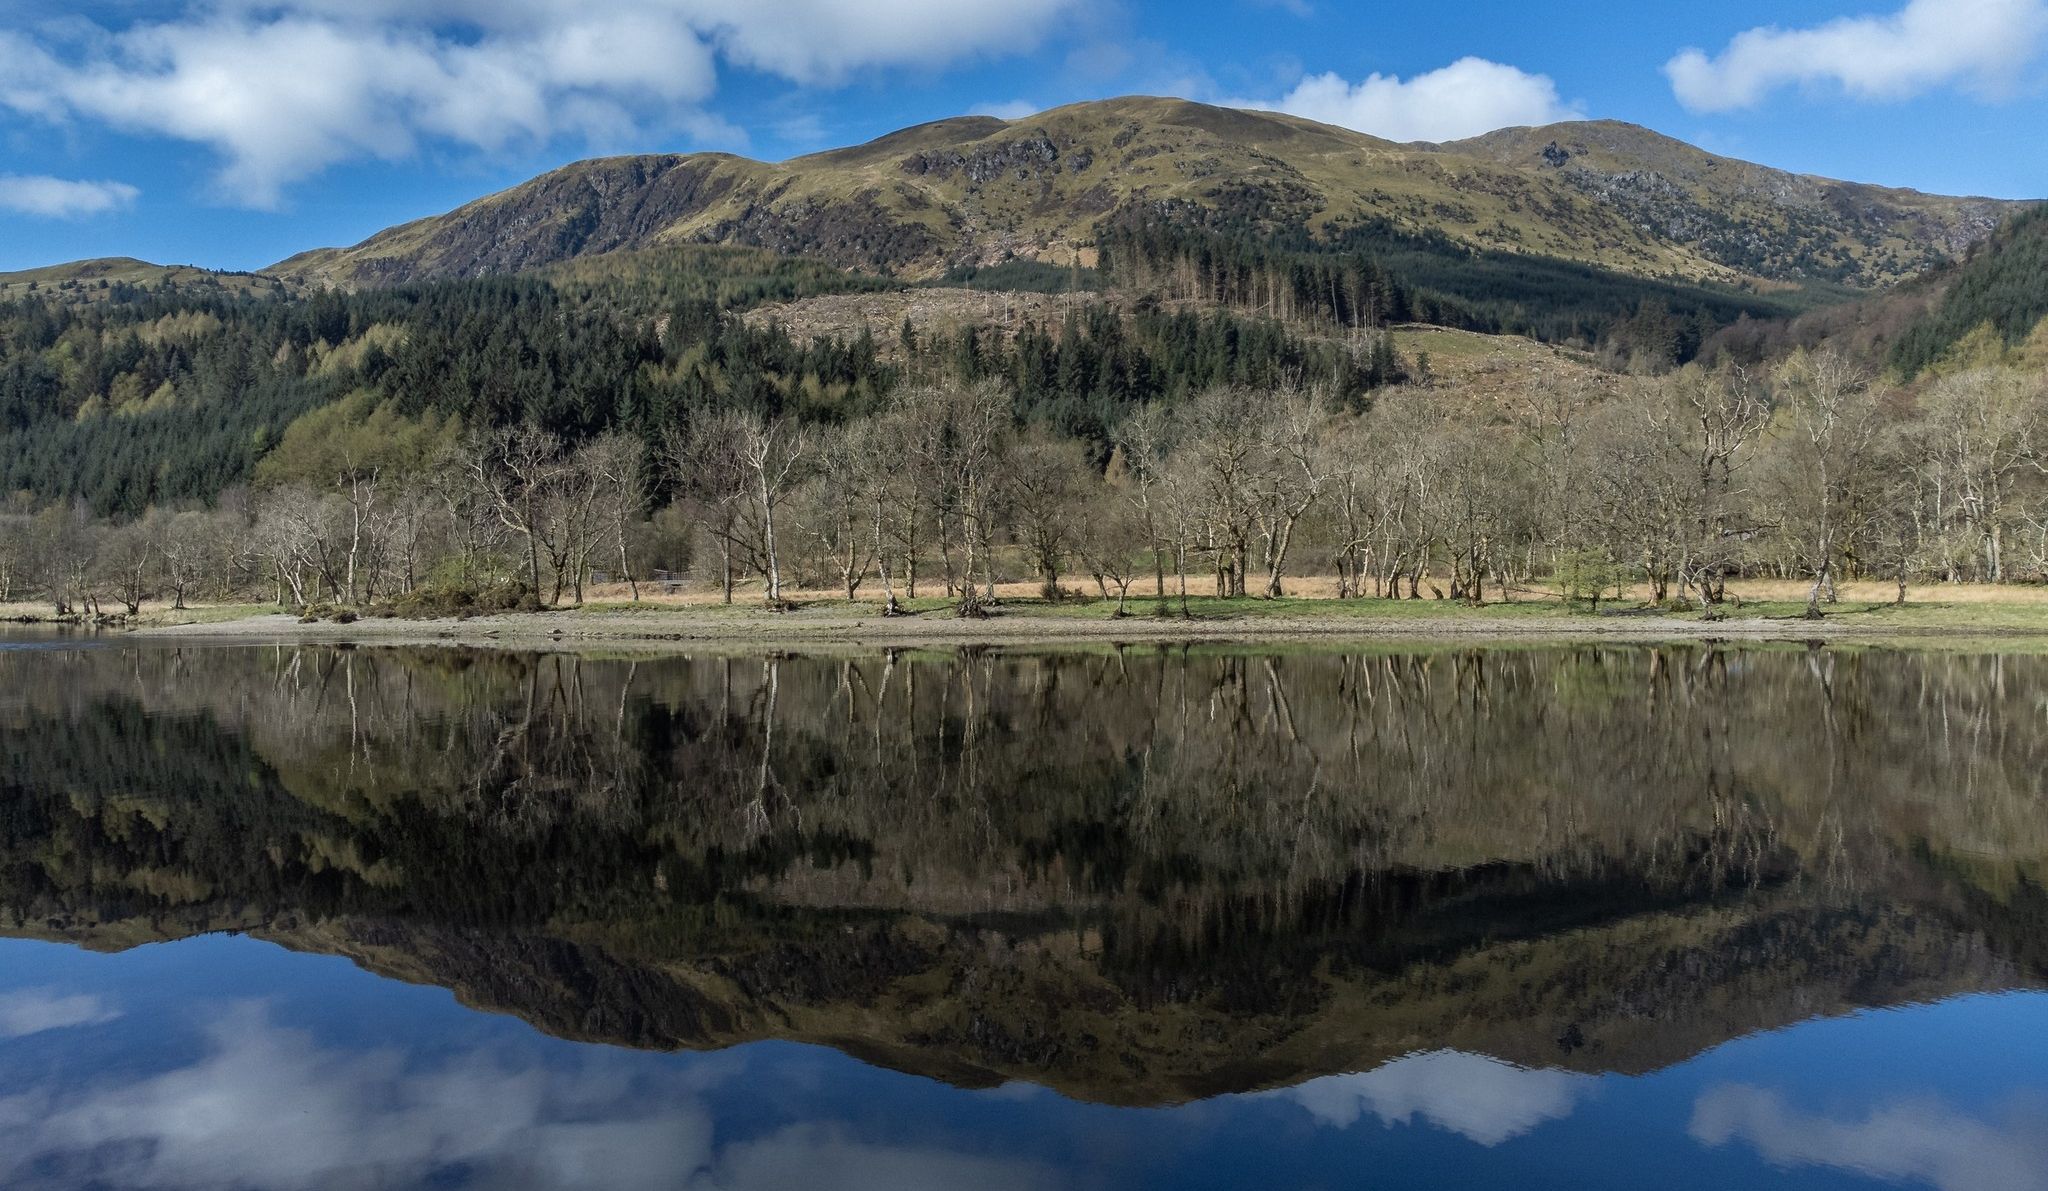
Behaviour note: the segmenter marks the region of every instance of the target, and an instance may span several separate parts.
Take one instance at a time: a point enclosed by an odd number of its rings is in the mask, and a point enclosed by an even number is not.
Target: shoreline
[[[1013,611],[981,619],[962,619],[941,611],[886,618],[877,611],[812,606],[784,614],[755,609],[572,610],[416,620],[367,618],[348,623],[301,623],[296,616],[280,613],[110,630],[124,637],[165,643],[427,645],[521,648],[625,647],[670,651],[698,647],[774,647],[963,648],[1007,646],[1334,643],[1397,640],[1482,643],[1719,641],[1867,643],[1976,640],[2048,641],[2048,626],[2022,624],[1904,624],[1841,612],[1822,620],[1757,615],[1710,621],[1667,615],[1507,615],[1480,610],[1428,616],[1355,614],[1206,615],[1187,619],[1139,614],[1119,619]]]

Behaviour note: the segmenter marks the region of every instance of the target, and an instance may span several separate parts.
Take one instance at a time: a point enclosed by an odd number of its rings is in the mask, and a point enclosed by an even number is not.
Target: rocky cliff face
[[[1710,262],[1766,279],[1816,279],[1866,287],[1892,282],[1953,260],[1983,239],[2014,209],[2014,204],[1988,199],[1958,199],[1795,174],[1717,156],[1642,128],[1615,122],[1585,122],[1534,129],[1510,129],[1443,146],[1445,152],[1532,170],[1545,170],[1654,236],[1688,247]]]

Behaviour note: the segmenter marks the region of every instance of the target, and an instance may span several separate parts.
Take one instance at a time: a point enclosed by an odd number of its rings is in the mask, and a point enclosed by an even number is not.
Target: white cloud
[[[1954,83],[1991,95],[2012,85],[2022,70],[2036,57],[2048,32],[2048,0],[1913,0],[1891,15],[1842,18],[1810,29],[1756,28],[1738,35],[1716,57],[1692,47],[1667,62],[1665,72],[1679,101],[1694,112],[1726,111],[1754,106],[1782,86],[1833,84],[1860,100],[1904,99]]]
[[[1407,79],[1374,73],[1355,85],[1334,73],[1307,77],[1278,101],[1230,101],[1230,106],[1280,111],[1398,141],[1449,141],[1512,126],[1547,124],[1584,118],[1581,109],[1562,100],[1553,79],[1475,57],[1466,57],[1438,70]]]
[[[430,1185],[437,1174],[462,1170],[475,1185],[756,1191],[795,1186],[814,1191],[939,1191],[946,1188],[1023,1191],[1060,1185],[1046,1167],[950,1152],[933,1145],[894,1145],[862,1140],[842,1126],[809,1123],[721,1144],[704,1092],[733,1075],[736,1063],[700,1058],[688,1071],[648,1083],[644,1068],[622,1052],[592,1050],[579,1068],[547,1067],[505,1052],[462,1051],[420,1068],[396,1050],[349,1051],[320,1045],[307,1034],[277,1026],[261,1006],[243,1004],[211,1025],[202,1057],[188,1065],[127,1082],[80,1089],[36,1088],[0,1099],[0,1183],[15,1189],[103,1184],[173,1189],[233,1186],[291,1189]]]
[[[1994,1126],[1934,1103],[1901,1103],[1882,1107],[1860,1120],[1844,1121],[1797,1111],[1776,1092],[1732,1084],[1710,1090],[1698,1099],[1688,1131],[1695,1140],[1713,1148],[1744,1139],[1765,1159],[1777,1166],[1826,1166],[1886,1180],[1922,1182],[1944,1191],[2048,1191],[2048,1114],[2039,1103],[2015,1115],[2006,1127]]]
[[[965,57],[1028,50],[1037,44],[1057,20],[1081,6],[1074,0],[866,0],[667,0],[666,7],[688,11],[694,25],[710,29],[722,49],[735,61],[803,83],[836,82],[853,71],[872,66],[939,66]]]
[[[121,1015],[100,997],[89,995],[69,995],[39,990],[30,990],[0,995],[0,1038],[18,1038],[54,1030],[99,1024],[116,1019]],[[9,206],[7,185],[11,181],[51,181],[55,180],[0,178],[0,206]],[[37,210],[33,213],[58,213]]]
[[[73,180],[44,176],[0,175],[0,210],[53,218],[71,218],[112,212],[132,205],[140,193],[136,187],[122,182]]]
[[[1298,1104],[1324,1124],[1346,1128],[1368,1112],[1387,1124],[1407,1123],[1419,1117],[1489,1148],[1570,1114],[1580,1096],[1596,1082],[1590,1077],[1561,1071],[1524,1069],[1484,1056],[1452,1051],[1440,1051],[1407,1056],[1367,1073],[1324,1077],[1274,1094]]]
[[[1035,115],[1043,109],[1032,101],[1020,100],[980,105],[969,111],[971,115],[989,116],[1008,121],[1020,120]]]
[[[347,0],[189,0],[177,16],[109,31],[77,21],[34,37],[0,31],[0,106],[54,121],[78,120],[210,146],[224,161],[217,180],[224,197],[252,207],[277,207],[287,186],[341,161],[407,158],[429,141],[491,151],[563,137],[615,140],[638,128],[718,129],[701,109],[717,89],[720,60],[806,85],[831,85],[869,67],[939,67],[960,59],[1028,49],[1080,3],[1075,0],[685,0],[632,0],[594,6],[579,0]]]

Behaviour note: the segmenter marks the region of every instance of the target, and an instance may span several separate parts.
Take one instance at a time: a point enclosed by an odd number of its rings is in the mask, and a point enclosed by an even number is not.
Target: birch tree
[[[807,463],[815,442],[810,432],[787,418],[768,419],[749,414],[734,423],[737,457],[748,479],[749,491],[759,522],[763,548],[763,570],[767,584],[766,601],[772,606],[783,605],[782,580],[775,513]]]
[[[1326,435],[1330,420],[1324,395],[1316,391],[1291,386],[1268,399],[1258,424],[1264,428],[1261,467],[1257,480],[1259,492],[1258,516],[1266,575],[1264,594],[1270,599],[1283,595],[1282,578],[1300,521],[1321,498],[1334,470]]]
[[[647,450],[639,438],[616,432],[605,434],[583,447],[578,456],[594,482],[605,538],[604,551],[616,561],[619,573],[628,585],[633,602],[641,599],[637,571],[632,554],[632,525],[643,515],[647,500]]]

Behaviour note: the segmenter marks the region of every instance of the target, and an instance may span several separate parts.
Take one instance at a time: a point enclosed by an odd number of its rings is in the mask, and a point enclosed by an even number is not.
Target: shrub
[[[1627,572],[1603,551],[1583,550],[1564,554],[1559,557],[1554,577],[1562,597],[1568,603],[1588,602],[1593,610],[1597,612],[1600,601],[1612,592],[1618,595],[1626,586]]]
[[[500,582],[477,587],[448,584],[433,584],[421,586],[373,609],[371,615],[416,619],[447,618],[468,619],[474,616],[507,612],[538,612],[544,608],[536,593],[521,582]]]

